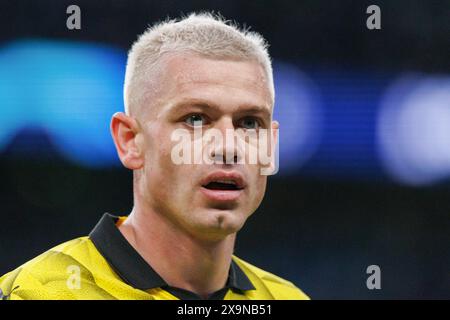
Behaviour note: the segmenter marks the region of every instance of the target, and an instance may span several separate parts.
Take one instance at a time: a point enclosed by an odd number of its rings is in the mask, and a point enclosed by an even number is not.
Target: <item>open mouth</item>
[[[218,180],[216,181],[212,181],[205,185],[203,187],[210,190],[239,190],[244,189],[238,185],[239,184],[232,180]]]

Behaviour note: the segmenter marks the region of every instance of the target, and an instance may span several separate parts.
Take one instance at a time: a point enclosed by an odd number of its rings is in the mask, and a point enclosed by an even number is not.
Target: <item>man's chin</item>
[[[242,217],[242,213],[235,210],[226,210],[214,208],[209,208],[204,211],[198,214],[200,214],[198,227],[200,236],[209,238],[213,238],[217,240],[223,239],[230,235],[234,234],[240,230],[245,222]]]

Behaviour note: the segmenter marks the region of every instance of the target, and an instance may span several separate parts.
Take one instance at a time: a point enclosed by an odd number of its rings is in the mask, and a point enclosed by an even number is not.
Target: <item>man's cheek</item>
[[[262,200],[264,196],[266,187],[267,179],[267,177],[265,176],[258,176],[255,183],[253,187],[253,197],[255,198],[255,202],[260,203]]]

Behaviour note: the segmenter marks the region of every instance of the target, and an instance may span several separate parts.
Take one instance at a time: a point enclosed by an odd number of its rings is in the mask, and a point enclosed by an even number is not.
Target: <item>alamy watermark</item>
[[[381,288],[381,270],[379,266],[377,265],[369,265],[366,270],[366,273],[371,275],[367,278],[366,283],[366,285],[369,290],[373,290],[375,289],[380,290]]]
[[[380,30],[381,28],[381,10],[379,6],[375,5],[371,5],[367,7],[366,12],[366,13],[371,15],[366,19],[366,25],[369,30]]]
[[[81,289],[81,271],[79,266],[77,265],[69,265],[66,270],[69,275],[69,276],[66,282],[66,285],[68,289],[75,290]]]
[[[66,23],[66,27],[70,30],[75,30],[73,29],[80,30],[81,28],[81,10],[79,6],[77,5],[71,5],[67,7],[66,12],[66,13],[71,15],[67,17]]]
[[[172,132],[171,137],[171,141],[176,142],[171,151],[171,159],[173,163],[177,165],[188,164],[241,164],[260,165],[260,175],[272,175],[277,173],[279,160],[279,151],[278,147],[279,133],[279,129],[227,129],[224,138],[223,131],[213,128],[203,131],[201,127],[196,127],[193,132],[186,129],[177,129]]]

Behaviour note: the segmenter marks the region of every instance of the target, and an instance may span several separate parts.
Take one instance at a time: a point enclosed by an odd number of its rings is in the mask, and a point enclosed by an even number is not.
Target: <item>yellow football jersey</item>
[[[200,299],[196,294],[182,289],[171,287],[164,281],[126,240],[117,227],[126,217],[119,218],[106,213],[89,236],[75,239],[59,245],[38,256],[0,278],[0,294],[3,299],[45,299],[58,300],[81,299],[134,299],[157,300]],[[310,299],[303,292],[292,283],[254,266],[238,258],[233,255],[226,287],[210,295],[209,299],[222,300],[238,300],[303,299]]]

